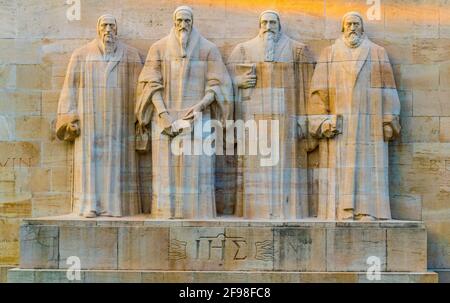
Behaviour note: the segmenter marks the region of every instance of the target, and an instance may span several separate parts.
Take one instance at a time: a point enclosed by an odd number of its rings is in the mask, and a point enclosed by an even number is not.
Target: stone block
[[[41,152],[40,144],[33,142],[10,142],[0,141],[0,150],[2,151],[0,154],[0,168],[24,168],[35,167],[39,165]]]
[[[118,254],[118,268],[121,269],[131,270],[138,269],[142,270],[151,269],[159,269],[161,270],[168,269],[169,247],[169,228],[145,227],[133,227],[119,227]]]
[[[423,195],[423,217],[424,221],[428,221],[445,220],[450,217],[450,192],[444,188],[437,193],[429,193]],[[443,180],[447,183],[449,183],[448,177]],[[450,186],[445,186],[448,188]],[[449,165],[450,163],[446,164]]]
[[[412,46],[414,61],[415,64],[425,64],[445,62],[450,60],[450,39],[415,39],[413,42],[413,48]]]
[[[16,133],[17,139],[22,140],[49,140],[51,137],[51,131],[50,122],[46,119],[39,116],[18,116],[15,121],[16,127]]]
[[[312,271],[317,272],[326,271],[326,229],[320,228],[301,229],[295,228],[276,228],[274,231],[274,238],[276,250],[275,259],[274,270],[283,270],[288,271],[292,270],[297,271]]]
[[[0,218],[0,265],[4,265],[19,264],[19,233],[20,219],[12,218],[8,218],[6,219]]]
[[[384,5],[385,9],[385,25],[386,37],[401,39],[422,38],[439,38],[439,0],[417,1],[413,3],[406,0],[390,0],[388,4]]]
[[[410,65],[401,65],[400,70],[401,78],[397,80],[399,83],[399,88],[404,89],[417,89],[434,90],[439,88],[439,68],[437,65],[427,64],[414,64]]]
[[[8,283],[34,283],[35,281],[35,270],[28,269],[21,269],[15,268],[8,271]]]
[[[141,283],[359,283],[397,283],[401,282],[406,283],[438,283],[438,275],[432,272],[414,273],[382,273],[379,281],[368,280],[366,272],[360,273],[338,272],[326,273],[306,272],[302,273],[288,272],[221,272],[207,271],[199,272],[187,271],[185,272],[173,271],[101,271],[81,270],[81,282],[98,283],[121,283],[138,282],[141,275]],[[68,280],[64,278],[66,271],[56,270],[35,270],[13,269],[8,272],[8,282],[13,283],[29,283],[43,281],[48,282],[67,282]]]
[[[23,201],[19,195],[12,195],[11,200],[7,199],[7,198],[0,202],[0,217],[5,219],[12,218],[23,218],[31,216],[31,202],[28,196],[23,196]]]
[[[402,127],[401,137],[399,141],[403,143],[410,143],[433,142],[439,142],[439,117],[405,117],[401,119]]]
[[[275,256],[275,242],[272,228],[268,226],[265,228],[260,228],[254,227],[250,228],[240,227],[227,227],[225,230],[225,236],[223,240],[224,250],[224,270],[272,270],[274,266]]]
[[[71,180],[70,171],[69,171],[65,168],[59,167],[55,167],[51,169],[51,191],[54,192],[66,192],[64,193],[70,192],[71,188]]]
[[[173,270],[187,270],[191,269],[200,270],[219,270],[223,269],[225,258],[224,242],[226,241],[225,228],[217,227],[208,228],[208,229],[197,227],[172,227],[170,231],[169,258],[169,267]]]
[[[8,270],[12,269],[14,267],[10,266],[0,266],[0,284],[3,283],[7,283],[7,278]]]
[[[378,228],[337,228],[327,230],[327,247],[326,251],[327,271],[367,271],[370,265],[367,262],[369,257],[373,256],[379,258],[381,267],[381,271],[386,271],[386,230]]]
[[[420,272],[425,272],[427,269],[427,257],[426,248],[427,246],[426,229],[413,229],[400,228],[396,229],[387,229],[387,272],[409,272],[413,271]]]
[[[450,283],[450,270],[434,270],[438,273],[439,277],[439,283]]]
[[[13,88],[15,88],[16,82],[16,67],[15,65],[7,64],[0,64],[0,87],[12,89]]]
[[[46,192],[50,192],[51,190],[51,170],[48,168],[32,168],[31,171],[31,181],[30,179],[31,186],[31,190],[33,193]]]
[[[35,194],[32,200],[32,212],[34,217],[54,216],[63,215],[70,213],[72,209],[71,206],[70,192],[64,193],[49,193]]]
[[[422,200],[421,195],[413,194],[392,194],[390,199],[391,213],[393,219],[400,220],[407,220],[422,221]]]
[[[13,1],[2,1],[0,4],[0,27],[2,30],[0,33],[0,38],[9,38],[7,39],[15,38],[16,34],[16,22],[17,6],[17,2]]]
[[[42,147],[42,167],[48,167],[52,168],[57,167],[62,167],[68,169],[72,169],[70,160],[73,152],[73,147],[65,142],[61,142],[57,140],[49,142],[43,142]]]
[[[110,271],[84,271],[84,277],[83,282],[86,283],[142,283],[142,277],[143,273],[136,271],[119,271],[112,275]]]
[[[59,226],[46,226],[26,225],[22,225],[20,229],[20,248],[21,252],[20,257],[20,267],[24,269],[57,269],[59,266],[58,262],[59,252]]]
[[[110,270],[117,269],[118,265],[118,254],[117,250],[118,240],[118,229],[111,227],[60,227],[59,252],[60,250],[59,268],[68,268],[69,266],[66,262],[69,257],[74,256],[80,259],[82,269],[105,269]]]
[[[43,84],[43,80],[46,76],[43,72],[41,65],[35,64],[18,64],[16,67],[16,84],[17,88],[26,89],[41,89]]]
[[[437,269],[443,269],[450,268],[450,222],[445,220],[439,221],[430,221],[426,222],[426,224],[428,235],[428,268]]]
[[[409,117],[413,115],[413,103],[412,90],[398,90],[398,93],[401,105],[401,116],[404,117]]]

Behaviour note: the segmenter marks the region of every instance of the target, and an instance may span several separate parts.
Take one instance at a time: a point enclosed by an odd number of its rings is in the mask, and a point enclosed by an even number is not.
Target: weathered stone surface
[[[8,274],[8,270],[12,269],[14,267],[10,266],[0,266],[0,284],[3,283],[7,283]]]
[[[211,267],[220,272],[245,271],[281,271],[314,272],[337,271],[347,272],[366,271],[368,267],[367,260],[372,256],[380,258],[381,271],[425,271],[426,249],[426,238],[423,224],[416,222],[387,221],[366,223],[313,221],[309,222],[229,221],[171,221],[173,226],[164,226],[165,221],[151,220],[144,216],[130,220],[126,218],[94,220],[82,219],[74,220],[74,216],[58,220],[46,219],[29,219],[22,228],[27,234],[44,236],[55,232],[59,229],[59,241],[54,241],[43,247],[37,245],[35,240],[21,243],[27,247],[26,253],[22,255],[22,263],[29,264],[27,268],[57,268],[49,256],[59,256],[55,264],[62,268],[67,268],[66,259],[71,256],[79,257],[83,269],[155,270],[202,271],[209,271]],[[53,225],[49,231],[49,224]]]
[[[428,234],[428,268],[435,269],[443,269],[450,268],[450,223],[445,221],[432,221],[426,223]]]
[[[368,258],[372,256],[379,258],[381,265],[381,271],[386,271],[386,230],[377,228],[338,228],[327,230],[327,243],[326,256],[327,264],[326,271],[367,271],[369,266],[367,262]]]
[[[163,270],[168,269],[169,243],[169,228],[141,227],[119,227],[118,252],[118,268],[121,269],[132,270],[159,269]]]
[[[326,271],[326,229],[320,228],[309,229],[287,228],[276,228],[274,231],[274,241],[277,248],[275,255],[274,269],[278,270],[319,271]]]
[[[81,280],[72,282],[107,283],[141,282],[144,283],[359,283],[396,283],[400,282],[407,283],[438,283],[438,275],[432,272],[422,273],[383,273],[380,280],[368,280],[365,272],[340,272],[328,273],[306,272],[301,273],[289,272],[222,272],[206,271],[202,272],[186,271],[111,271],[107,272],[101,271],[81,270]],[[67,271],[55,270],[35,270],[13,269],[8,272],[8,283],[50,283],[69,282],[65,276]]]
[[[69,227],[60,227],[59,252],[59,268],[68,268],[69,266],[66,262],[69,257],[74,256],[78,257],[81,260],[81,269],[117,269],[118,263],[117,245],[118,243],[118,229],[110,227],[87,227],[83,228]]]
[[[412,271],[423,272],[427,271],[427,253],[425,248],[427,244],[426,229],[387,229],[386,255],[387,261],[387,271],[392,272]]]
[[[51,268],[55,269],[59,268],[59,226],[42,226],[22,225],[20,232],[20,247],[21,251],[20,258],[20,267],[24,269],[31,268]]]

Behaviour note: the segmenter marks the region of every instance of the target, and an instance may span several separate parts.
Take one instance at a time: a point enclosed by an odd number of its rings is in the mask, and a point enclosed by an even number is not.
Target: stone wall
[[[168,33],[172,25],[171,15],[174,8],[183,3],[193,7],[195,12],[195,24],[204,35],[218,45],[225,60],[235,45],[256,35],[258,31],[257,15],[264,9],[275,9],[281,12],[283,28],[292,37],[308,44],[316,58],[325,46],[330,45],[340,32],[340,18],[346,11],[355,10],[365,15],[374,4],[368,5],[366,0],[282,0],[188,0],[184,1],[142,0],[112,0],[108,1],[80,0],[80,20],[69,21],[66,13],[72,7],[63,0],[19,0],[15,1],[0,1],[0,264],[16,264],[18,260],[18,225],[22,217],[64,214],[70,212],[71,168],[71,150],[69,146],[56,140],[53,128],[59,92],[71,52],[94,37],[97,17],[106,12],[115,14],[119,21],[119,34],[122,39],[139,49],[143,59],[151,44]],[[401,98],[403,132],[401,140],[391,145],[391,193],[393,216],[398,219],[424,220],[428,231],[428,268],[433,269],[450,269],[450,131],[450,12],[450,0],[381,0],[379,20],[366,20],[366,30],[370,38],[387,49],[395,71],[396,80]]]

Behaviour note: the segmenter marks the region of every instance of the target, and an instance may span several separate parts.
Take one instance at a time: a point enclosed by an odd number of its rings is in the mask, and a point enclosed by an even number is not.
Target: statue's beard
[[[177,37],[181,48],[181,53],[183,58],[185,58],[187,54],[187,45],[188,47],[190,31],[186,29],[180,29],[179,31],[178,29],[178,33]]]
[[[116,37],[113,35],[104,35],[103,38],[103,42],[104,52],[106,56],[110,56],[111,55],[115,52],[116,46]]]
[[[344,40],[346,43],[346,45],[352,48],[356,48],[359,47],[363,40],[363,35],[356,32],[349,32],[344,35]]]
[[[277,39],[277,35],[275,32],[269,30],[265,32],[264,32],[262,37],[264,42],[265,59],[264,59],[266,62],[270,62],[274,61],[275,47],[275,46]]]

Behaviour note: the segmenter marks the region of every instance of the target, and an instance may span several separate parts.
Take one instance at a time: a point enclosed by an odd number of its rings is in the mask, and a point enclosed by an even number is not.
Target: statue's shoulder
[[[386,51],[385,48],[379,45],[368,39],[369,44],[371,49],[372,49],[380,53],[382,53]]]
[[[286,36],[288,40],[291,44],[291,45],[297,49],[303,49],[303,50],[307,49],[307,45],[306,44],[299,41],[295,40],[292,38],[288,36]]]
[[[159,51],[164,50],[167,46],[167,42],[169,38],[169,36],[166,36],[162,38],[153,43],[150,48],[150,51],[159,50]]]
[[[75,49],[72,53],[72,59],[81,59],[85,57],[86,57],[86,55],[92,52],[94,46],[96,46],[96,40],[93,40]]]
[[[254,48],[258,43],[258,37],[255,37],[251,39],[240,43],[235,47],[237,48],[251,49]]]
[[[199,37],[202,47],[203,48],[205,48],[209,50],[213,50],[218,49],[218,46],[216,44],[209,40],[204,37],[205,36],[200,35],[200,39]]]

